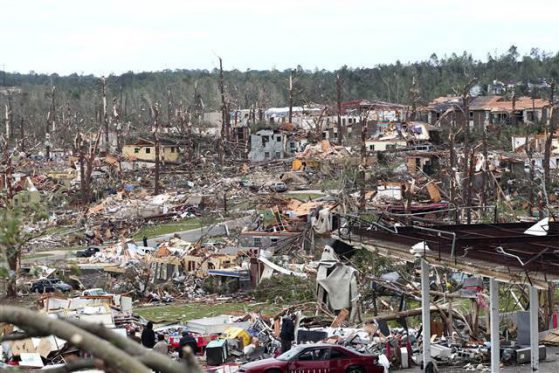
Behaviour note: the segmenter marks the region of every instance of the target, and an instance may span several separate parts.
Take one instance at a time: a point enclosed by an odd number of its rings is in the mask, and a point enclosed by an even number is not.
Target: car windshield
[[[297,355],[305,348],[301,346],[299,347],[297,347],[293,348],[277,357],[276,359],[282,361],[287,361],[291,360]]]

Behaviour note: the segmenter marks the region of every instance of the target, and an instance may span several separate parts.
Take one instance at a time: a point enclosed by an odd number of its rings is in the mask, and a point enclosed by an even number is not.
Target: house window
[[[333,133],[333,138],[337,139],[338,137],[338,133],[336,132]]]
[[[473,119],[474,117],[474,112],[472,111],[470,111],[469,114],[470,119]]]
[[[261,237],[255,237],[253,238],[254,242],[254,246],[257,247],[261,247],[262,245],[262,241]]]
[[[375,150],[375,146],[373,145],[369,145],[369,149],[370,151],[374,151]]]
[[[395,144],[387,144],[385,148],[387,149],[385,150],[393,150],[397,147],[396,146]]]
[[[281,157],[281,152],[275,152],[275,157],[276,159],[280,159]]]
[[[348,118],[348,124],[350,124],[354,121],[353,120],[352,118]]]
[[[278,239],[277,237],[273,237],[270,239],[272,244],[277,244],[278,240]]]
[[[277,136],[276,139],[277,142],[281,142],[281,136]]]
[[[327,131],[323,131],[322,135],[322,139],[328,139],[328,133]]]
[[[134,148],[134,153],[136,154],[140,152],[140,148]]]
[[[262,136],[262,146],[263,146],[267,145],[265,144],[269,142],[269,136]]]
[[[342,121],[342,123],[345,127],[346,123],[346,118],[343,118]]]
[[[296,147],[296,146],[294,142],[290,142],[290,147],[293,151]]]
[[[264,158],[267,159],[271,158],[270,157],[270,153],[269,152],[265,152],[264,154]]]
[[[171,147],[170,150],[171,153],[175,153],[176,148],[175,147]]]
[[[151,152],[151,148],[145,148],[145,152],[146,154],[150,154]]]
[[[529,121],[533,121],[531,122],[535,121],[536,117],[535,112],[533,111],[527,111],[526,113],[528,122]]]

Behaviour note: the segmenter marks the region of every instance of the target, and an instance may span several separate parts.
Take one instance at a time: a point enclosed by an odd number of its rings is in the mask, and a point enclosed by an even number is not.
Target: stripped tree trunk
[[[154,126],[155,148],[155,164],[154,187],[154,195],[158,195],[160,192],[160,185],[159,181],[160,177],[160,142],[158,134],[159,126],[158,115],[159,117],[159,105],[157,102],[152,108],[154,119]]]
[[[544,180],[546,191],[548,194],[551,187],[551,181],[550,166],[551,154],[552,142],[555,130],[555,123],[557,116],[555,112],[554,102],[554,98],[555,82],[551,82],[551,90],[549,104],[550,102],[550,113],[548,117],[547,123],[546,134],[546,139],[544,153]]]
[[[50,158],[51,143],[50,142],[51,128],[54,132],[56,128],[56,114],[55,112],[56,108],[55,103],[55,99],[56,87],[52,85],[51,94],[51,102],[50,109],[47,115],[47,121],[45,141],[45,156],[48,161]]]
[[[219,57],[220,74],[219,85],[220,91],[221,101],[222,121],[221,136],[222,141],[227,140],[229,135],[228,132],[228,125],[227,121],[228,117],[227,110],[227,105],[225,95],[224,79],[222,59],[223,58]]]
[[[108,154],[110,146],[109,143],[109,123],[107,106],[106,89],[106,80],[104,76],[100,79],[102,79],[102,114],[104,129],[104,148]]]
[[[336,80],[337,112],[337,122],[338,140],[338,144],[342,145],[343,144],[344,136],[344,129],[341,122],[342,100],[342,83],[341,78],[339,72],[336,76]]]
[[[366,197],[365,199],[366,185],[365,181],[366,173],[367,154],[366,143],[367,133],[368,117],[368,111],[361,121],[362,125],[361,134],[361,157],[359,178],[360,184],[360,200],[359,207],[360,211],[364,212],[366,208]]]
[[[292,123],[293,100],[293,71],[291,71],[289,78],[289,96],[288,94],[289,103],[288,101],[289,106],[288,119],[289,123]]]

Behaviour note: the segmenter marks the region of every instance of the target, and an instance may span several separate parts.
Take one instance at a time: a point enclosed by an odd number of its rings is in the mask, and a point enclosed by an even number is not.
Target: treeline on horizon
[[[545,88],[530,90],[528,83],[539,85],[559,78],[559,53],[547,53],[535,48],[528,55],[520,55],[516,47],[512,45],[507,52],[497,56],[488,55],[487,61],[474,60],[469,53],[440,58],[434,54],[427,60],[404,64],[397,62],[369,68],[350,68],[345,66],[336,71],[318,70],[305,70],[299,66],[291,70],[240,71],[236,70],[223,72],[227,99],[231,104],[231,109],[257,107],[286,106],[288,102],[289,75],[294,74],[294,105],[314,103],[333,104],[336,99],[336,75],[340,75],[342,82],[342,100],[368,99],[410,104],[410,87],[415,79],[421,103],[427,103],[433,98],[459,92],[465,84],[475,77],[484,95],[488,84],[496,80],[506,84],[516,83],[516,95],[529,94],[544,98],[549,95]],[[107,77],[107,94],[109,103],[118,102],[125,120],[149,122],[149,108],[157,101],[163,108],[192,105],[197,94],[202,100],[206,111],[220,110],[219,70],[213,70],[166,70],[158,72],[127,73]],[[100,77],[74,74],[66,76],[39,74],[4,73],[0,78],[1,85],[21,88],[23,94],[12,97],[15,117],[22,116],[28,121],[44,120],[50,104],[51,87],[56,85],[56,105],[62,108],[57,115],[64,111],[79,113],[80,117],[93,120],[98,117],[101,93]],[[6,101],[5,97],[0,97],[0,101]],[[224,67],[229,62],[224,59]]]

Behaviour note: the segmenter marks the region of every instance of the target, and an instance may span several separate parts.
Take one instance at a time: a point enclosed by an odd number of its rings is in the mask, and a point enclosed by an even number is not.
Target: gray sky
[[[535,47],[556,53],[559,49],[559,1],[553,0],[459,0],[201,0],[197,1],[187,0],[0,0],[0,70],[4,65],[7,71],[69,74],[73,72],[103,74],[185,68],[211,69],[218,66],[217,55],[223,56],[225,69],[282,69],[294,67],[335,69],[345,64],[352,67],[370,67],[380,63],[405,62],[427,59],[434,52],[440,57],[468,50],[476,58],[485,59],[488,53],[502,53],[515,43],[523,53]]]

